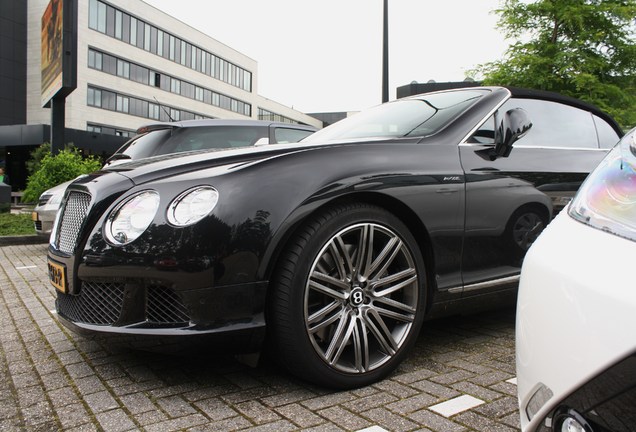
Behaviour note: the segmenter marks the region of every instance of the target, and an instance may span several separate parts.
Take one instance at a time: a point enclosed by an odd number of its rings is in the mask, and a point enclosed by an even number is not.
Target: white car
[[[586,432],[636,431],[636,288],[632,266],[636,263],[636,129],[627,134],[588,178],[570,204],[542,233],[526,255],[522,270],[518,297],[516,330],[517,376],[521,424],[523,432],[548,431]]]

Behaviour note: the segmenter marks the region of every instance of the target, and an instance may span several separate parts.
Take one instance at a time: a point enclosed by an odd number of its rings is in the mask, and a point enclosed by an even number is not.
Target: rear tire
[[[422,324],[426,302],[425,269],[416,241],[405,225],[396,217],[382,208],[362,203],[354,203],[330,208],[310,218],[296,233],[281,256],[273,282],[269,303],[267,323],[279,362],[296,375],[320,385],[337,388],[353,388],[370,384],[386,376],[397,367],[416,340]]]

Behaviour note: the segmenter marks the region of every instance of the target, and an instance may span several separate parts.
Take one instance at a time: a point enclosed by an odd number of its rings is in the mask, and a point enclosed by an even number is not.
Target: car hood
[[[128,178],[134,183],[138,185],[157,180],[209,168],[220,167],[230,170],[238,168],[247,164],[253,163],[287,154],[310,151],[322,148],[347,145],[361,145],[360,140],[354,143],[305,144],[301,143],[283,144],[275,144],[262,147],[246,147],[234,149],[208,150],[150,157],[106,168],[103,172],[116,172]],[[379,143],[386,142],[386,139],[379,140],[375,139],[364,142],[371,143],[375,142]]]

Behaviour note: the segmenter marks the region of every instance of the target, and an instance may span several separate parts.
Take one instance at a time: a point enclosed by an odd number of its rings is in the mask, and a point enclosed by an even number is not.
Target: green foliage
[[[45,142],[39,146],[34,150],[30,154],[31,158],[26,163],[26,167],[28,175],[33,175],[39,169],[41,161],[45,156],[51,154],[51,143]]]
[[[35,228],[30,214],[22,214],[0,213],[0,236],[28,235],[35,234]]]
[[[101,167],[101,163],[98,159],[91,156],[84,158],[78,150],[73,148],[68,148],[53,156],[50,153],[45,155],[41,160],[38,170],[28,177],[27,184],[23,197],[23,202],[35,202],[44,191],[54,186],[75,178],[80,175],[99,170]]]
[[[496,11],[500,16],[499,25],[506,37],[517,41],[510,46],[502,60],[480,65],[473,72],[481,74],[485,85],[507,85],[548,90],[579,98],[594,104],[611,115],[625,128],[636,125],[636,43],[635,38],[636,0],[538,0],[530,3],[523,0],[503,0],[503,6]]]

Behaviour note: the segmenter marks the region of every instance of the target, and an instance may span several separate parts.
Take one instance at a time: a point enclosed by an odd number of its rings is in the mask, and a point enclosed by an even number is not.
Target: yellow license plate
[[[32,212],[31,218],[32,216],[32,221],[37,221],[38,219],[38,213],[36,212]]]
[[[65,266],[54,262],[49,260],[48,263],[49,278],[51,283],[55,288],[65,294],[67,290],[66,271]]]

